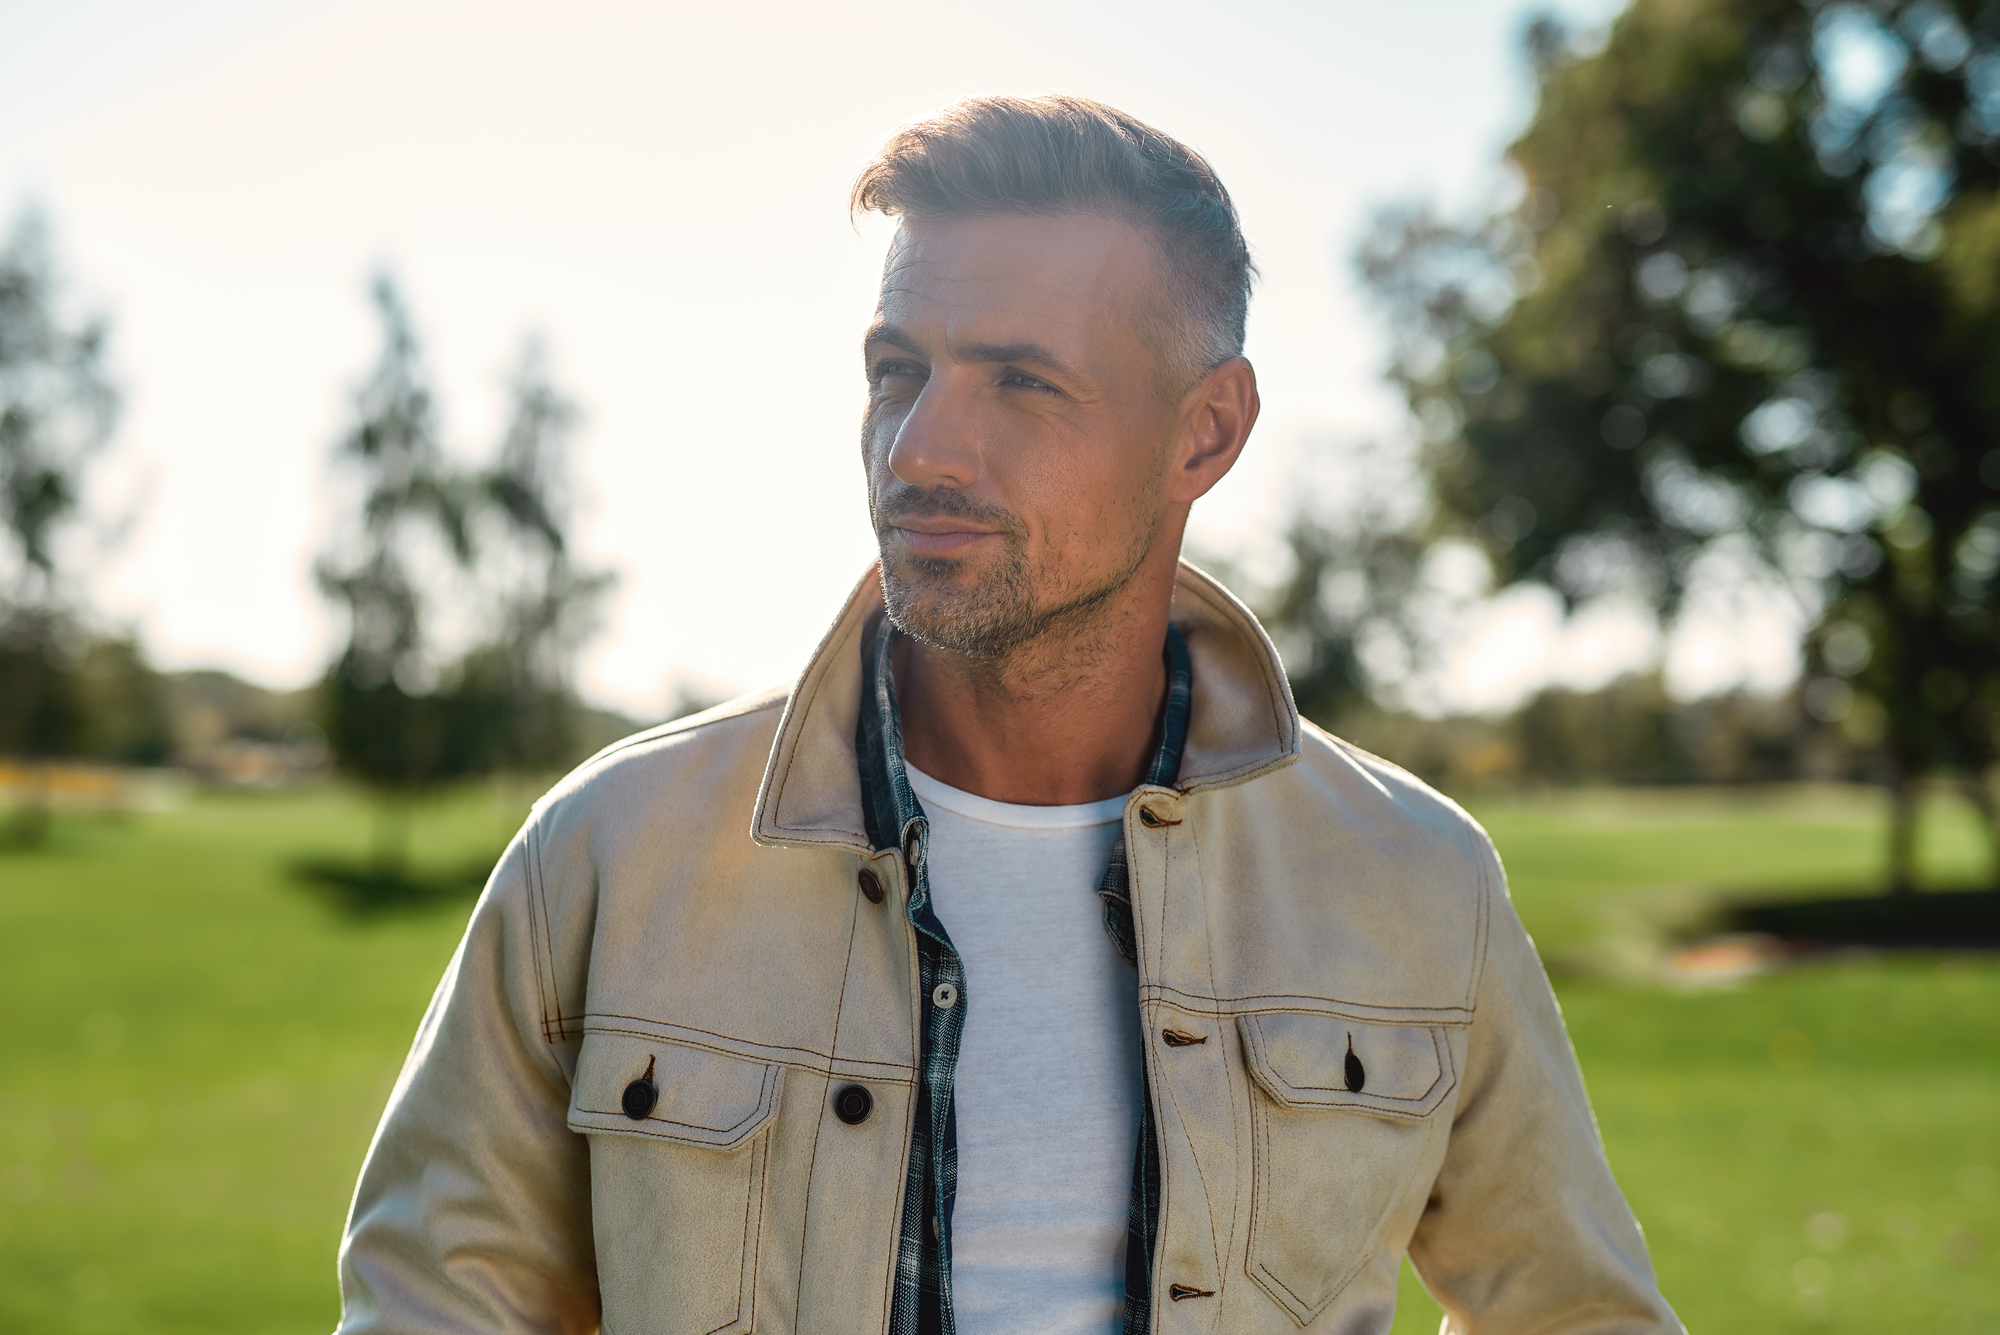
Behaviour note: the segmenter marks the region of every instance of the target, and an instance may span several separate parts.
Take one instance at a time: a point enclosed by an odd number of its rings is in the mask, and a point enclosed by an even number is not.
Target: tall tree
[[[358,486],[357,521],[318,571],[322,590],[348,612],[349,640],[323,684],[323,710],[335,762],[378,795],[377,861],[393,869],[405,860],[408,802],[441,783],[498,768],[539,771],[574,760],[578,709],[570,679],[576,651],[588,639],[594,607],[611,577],[578,565],[572,552],[567,449],[578,410],[551,382],[539,344],[526,345],[511,384],[512,412],[493,467],[478,471],[456,465],[444,448],[437,406],[403,302],[389,279],[379,277],[372,292],[384,333],[382,358],[354,397],[354,423],[336,446],[336,461]]]
[[[1454,226],[1419,208],[1386,217],[1359,259],[1396,332],[1394,372],[1424,429],[1439,498],[1509,578],[1543,579],[1574,600],[1622,583],[1647,589],[1669,614],[1702,560],[1726,552],[1786,579],[1816,612],[1807,647],[1813,698],[1828,716],[1878,717],[1893,787],[1892,883],[1911,885],[1915,783],[1935,770],[1957,773],[2000,842],[1991,785],[2000,694],[2000,374],[2000,9],[1996,0],[1634,0],[1597,51],[1579,54],[1546,19],[1529,32],[1540,92],[1534,119],[1509,153],[1526,186],[1518,206],[1471,226]]]
[[[433,619],[440,614],[436,592],[441,579],[473,559],[468,490],[450,471],[440,443],[436,405],[405,307],[391,279],[381,276],[371,292],[383,330],[383,350],[375,369],[354,395],[354,422],[336,446],[336,459],[359,489],[358,521],[316,569],[322,591],[348,612],[348,641],[323,683],[323,711],[330,749],[338,765],[374,789],[378,797],[377,860],[398,867],[406,856],[407,802],[425,790],[477,768],[480,732],[461,701],[438,689],[440,675]]]
[[[577,705],[571,677],[576,651],[593,630],[596,607],[613,577],[577,564],[569,535],[573,520],[568,449],[579,417],[577,407],[552,383],[543,346],[532,338],[524,344],[509,387],[513,407],[494,467],[476,476],[477,497],[484,503],[477,567],[489,608],[485,639],[467,658],[466,677],[486,684],[505,709],[492,757],[499,766],[528,772],[543,771],[572,759],[578,736]]]
[[[107,326],[99,319],[66,319],[45,225],[32,211],[21,218],[0,258],[0,521],[6,536],[0,548],[0,753],[38,760],[70,753],[85,743],[89,729],[76,663],[86,644],[74,605],[75,591],[62,564],[64,530],[79,518],[88,466],[109,441],[120,402],[104,366]],[[46,825],[46,805],[31,802],[14,821],[17,836],[34,839]]]

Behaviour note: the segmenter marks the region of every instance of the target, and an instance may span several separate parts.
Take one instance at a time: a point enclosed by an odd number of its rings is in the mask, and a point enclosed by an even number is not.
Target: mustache
[[[882,491],[875,499],[875,519],[878,532],[904,518],[938,516],[964,520],[1011,535],[1018,535],[1025,529],[1018,517],[1004,507],[978,502],[951,488],[917,486],[897,481]]]

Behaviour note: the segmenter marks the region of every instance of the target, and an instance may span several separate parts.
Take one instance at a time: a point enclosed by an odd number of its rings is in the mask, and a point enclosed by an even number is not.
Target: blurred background
[[[2000,0],[1452,0],[1023,5],[896,14],[841,3],[718,7],[301,0],[15,0],[0,15],[0,711],[0,1317],[0,1328],[43,1331],[309,1331],[336,1319],[333,1256],[355,1170],[418,1018],[493,857],[551,779],[610,739],[794,674],[872,554],[857,454],[858,348],[888,230],[844,212],[852,172],[898,123],[971,92],[1069,90],[1109,101],[1200,148],[1233,190],[1262,275],[1250,327],[1266,410],[1245,462],[1197,511],[1189,549],[1265,616],[1309,717],[1439,784],[1492,830],[1571,1025],[1613,1165],[1647,1231],[1664,1289],[1692,1330],[1988,1331],[2000,1324],[2000,814],[1993,785],[2000,714]],[[1397,1331],[1435,1328],[1439,1313],[1407,1270]]]

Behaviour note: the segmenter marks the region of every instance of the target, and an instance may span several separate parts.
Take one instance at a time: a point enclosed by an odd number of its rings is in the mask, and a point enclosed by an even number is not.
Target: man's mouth
[[[963,555],[983,541],[999,537],[998,532],[961,519],[941,516],[905,516],[892,521],[890,530],[910,554],[922,557],[946,557]]]

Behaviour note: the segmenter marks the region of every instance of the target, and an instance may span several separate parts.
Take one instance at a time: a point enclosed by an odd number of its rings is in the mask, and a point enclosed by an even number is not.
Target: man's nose
[[[914,487],[939,486],[963,489],[974,485],[982,470],[981,451],[971,395],[947,370],[933,372],[898,430],[889,455],[889,468],[899,480]]]

